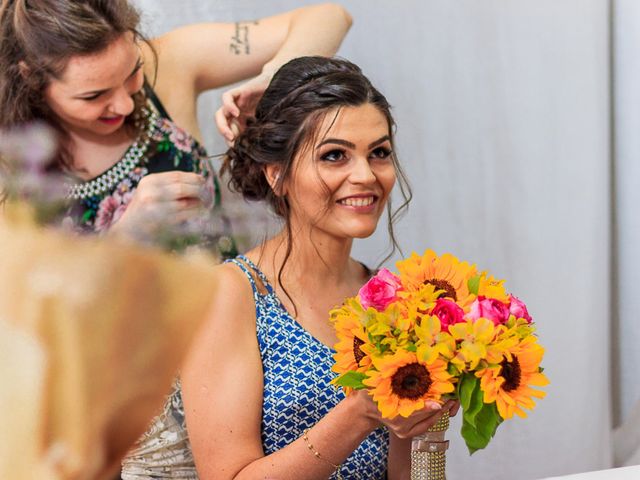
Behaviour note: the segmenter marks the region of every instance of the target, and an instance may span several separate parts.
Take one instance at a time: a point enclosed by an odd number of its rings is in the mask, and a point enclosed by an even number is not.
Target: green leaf
[[[366,388],[366,386],[361,382],[368,377],[366,374],[359,372],[349,371],[342,375],[336,380],[336,384],[344,387],[348,387],[353,388],[357,390]]]
[[[459,396],[463,410],[467,410],[470,408],[472,395],[478,384],[478,379],[473,375],[466,374],[462,378],[459,385]]]
[[[493,437],[499,425],[502,421],[502,419],[498,412],[495,402],[490,404],[485,404],[481,411],[476,415],[476,427],[481,436],[490,439]]]
[[[475,276],[470,278],[467,283],[468,283],[468,288],[469,292],[475,295],[479,294],[478,293],[480,281],[481,276],[477,275]]]
[[[87,223],[88,222],[92,219],[94,215],[94,211],[89,209],[84,212],[84,213],[81,220],[83,223]]]
[[[472,392],[468,408],[463,410],[463,419],[469,423],[475,428],[476,426],[476,417],[482,410],[484,406],[483,393],[479,385],[479,381],[476,381],[474,390]]]
[[[488,443],[488,439],[484,437],[472,426],[466,422],[463,421],[463,424],[461,430],[461,434],[464,439],[470,454],[474,453],[478,450],[485,448]]]
[[[461,433],[471,454],[478,450],[485,448],[495,434],[497,428],[503,421],[498,412],[495,402],[490,404],[484,404],[475,417],[475,425],[471,424],[463,415],[463,423]]]
[[[408,343],[405,347],[406,350],[410,352],[416,352],[417,350],[417,348],[415,344],[413,343]]]

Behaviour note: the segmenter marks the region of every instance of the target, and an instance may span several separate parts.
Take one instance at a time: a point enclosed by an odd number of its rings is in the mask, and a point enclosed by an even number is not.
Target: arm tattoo
[[[238,55],[244,54],[249,56],[250,52],[249,31],[251,25],[258,25],[259,21],[255,21],[251,22],[235,22],[235,32],[231,39],[229,46],[229,49],[233,54]]]

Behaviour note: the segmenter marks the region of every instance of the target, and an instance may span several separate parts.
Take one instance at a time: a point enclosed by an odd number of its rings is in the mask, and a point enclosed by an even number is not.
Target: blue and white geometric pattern
[[[286,446],[302,436],[304,429],[312,427],[344,398],[344,392],[329,383],[335,376],[331,369],[335,351],[316,339],[289,315],[264,275],[251,261],[242,255],[231,261],[245,273],[252,285],[256,307],[257,335],[263,365],[264,387],[262,421],[262,442],[265,456]],[[383,480],[386,476],[388,445],[388,432],[380,427],[372,432],[350,456],[341,465],[340,472],[344,479]],[[264,284],[268,293],[261,294],[252,275],[244,264],[249,265]],[[335,473],[330,478],[337,478]]]

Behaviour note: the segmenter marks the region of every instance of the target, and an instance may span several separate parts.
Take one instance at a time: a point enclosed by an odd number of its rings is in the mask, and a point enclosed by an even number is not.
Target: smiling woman
[[[248,199],[267,201],[284,220],[284,230],[253,250],[217,267],[223,292],[217,297],[211,314],[182,371],[182,388],[189,437],[199,478],[234,479],[277,478],[282,480],[303,478],[396,479],[408,478],[411,436],[425,431],[455,404],[429,405],[407,418],[383,419],[369,396],[361,390],[348,396],[331,384],[335,334],[327,312],[346,297],[354,295],[372,272],[350,256],[353,239],[372,235],[388,203],[396,179],[405,192],[409,190],[394,152],[393,121],[387,101],[354,64],[344,60],[305,56],[288,62],[277,72],[235,146],[228,151],[225,166],[231,174],[232,186]]]
[[[347,106],[328,111],[317,128],[319,132],[327,132],[327,137],[316,145],[307,145],[299,155],[290,184],[284,187],[281,194],[286,195],[291,209],[291,221],[295,228],[302,224],[313,225],[313,241],[322,242],[323,237],[341,237],[364,238],[372,234],[383,211],[396,178],[388,123],[384,114],[372,103],[358,106]],[[266,167],[267,178],[275,177],[281,167],[271,164]]]
[[[119,131],[126,117],[133,113],[135,106],[133,96],[141,90],[144,82],[142,54],[132,32],[127,32],[112,42],[102,51],[84,56],[71,57],[60,78],[51,80],[45,91],[44,97],[52,112],[63,127],[73,137],[99,138]]]

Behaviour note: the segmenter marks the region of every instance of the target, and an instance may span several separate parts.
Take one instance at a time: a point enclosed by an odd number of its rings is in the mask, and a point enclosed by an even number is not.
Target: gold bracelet
[[[302,438],[306,444],[306,445],[309,450],[316,458],[325,462],[332,466],[336,471],[338,480],[342,480],[343,478],[340,472],[341,464],[336,465],[320,454],[314,447],[309,440],[308,436],[309,428],[303,430]]]

